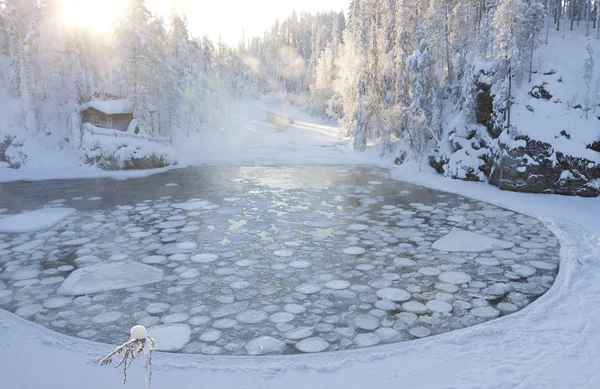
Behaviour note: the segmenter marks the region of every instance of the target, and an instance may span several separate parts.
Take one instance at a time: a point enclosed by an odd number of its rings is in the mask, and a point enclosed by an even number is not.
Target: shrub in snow
[[[125,384],[127,379],[127,370],[137,355],[142,355],[146,356],[146,389],[150,389],[151,385],[151,367],[151,353],[155,348],[155,341],[151,338],[147,336],[147,332],[145,327],[137,325],[130,329],[131,339],[116,348],[116,349],[99,360],[100,365],[103,366],[108,365],[112,363],[112,359],[115,355],[119,355],[122,358],[116,366],[117,368],[123,365],[123,379],[122,383]]]
[[[22,141],[13,135],[6,135],[2,138],[0,138],[0,167],[18,168],[24,163],[26,159],[26,155],[19,151],[19,148],[23,145]]]
[[[101,129],[86,122],[82,139],[82,147],[85,163],[97,166],[105,170],[118,170],[158,168],[176,164],[175,151],[166,138],[155,138],[144,135],[135,135],[113,130]]]

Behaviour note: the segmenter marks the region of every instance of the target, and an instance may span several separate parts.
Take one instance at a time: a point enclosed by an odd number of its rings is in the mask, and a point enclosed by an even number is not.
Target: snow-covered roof
[[[133,105],[129,100],[125,99],[119,99],[117,100],[94,100],[84,104],[80,106],[80,111],[86,110],[90,108],[93,108],[108,115],[123,114],[129,114],[133,113]]]

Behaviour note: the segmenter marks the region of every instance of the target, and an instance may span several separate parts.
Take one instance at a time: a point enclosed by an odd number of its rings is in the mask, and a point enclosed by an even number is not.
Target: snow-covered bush
[[[119,355],[122,358],[116,366],[117,368],[121,366],[123,367],[123,379],[122,383],[125,384],[127,380],[127,369],[133,361],[138,355],[142,355],[146,357],[146,364],[145,385],[146,389],[151,389],[152,362],[151,359],[151,354],[155,347],[155,341],[147,335],[147,329],[139,324],[131,328],[130,333],[131,337],[128,341],[119,346],[114,350],[98,361],[101,366],[112,364],[112,359],[115,355]]]
[[[106,170],[152,169],[177,164],[176,153],[174,149],[166,138],[155,138],[144,135],[134,135],[114,130],[100,129],[86,122],[82,138],[82,148],[84,163],[94,165]]]

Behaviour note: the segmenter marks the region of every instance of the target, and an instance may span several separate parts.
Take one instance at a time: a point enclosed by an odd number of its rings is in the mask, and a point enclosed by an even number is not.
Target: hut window
[[[99,117],[95,116],[92,119],[93,124],[97,126],[101,125],[101,121]]]

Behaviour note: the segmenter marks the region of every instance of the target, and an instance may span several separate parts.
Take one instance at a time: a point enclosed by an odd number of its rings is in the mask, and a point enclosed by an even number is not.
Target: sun
[[[111,30],[113,23],[122,11],[124,6],[125,1],[121,0],[62,0],[62,13],[64,20],[67,24],[83,27],[96,32],[106,32]]]

